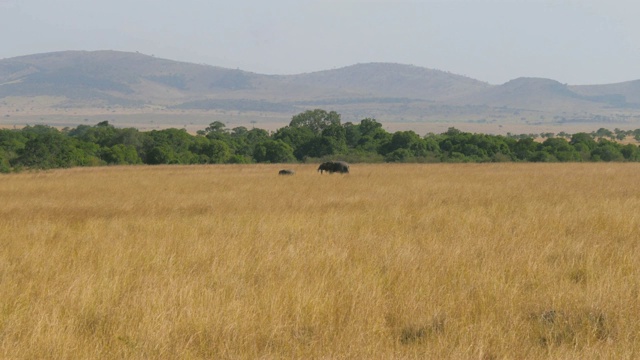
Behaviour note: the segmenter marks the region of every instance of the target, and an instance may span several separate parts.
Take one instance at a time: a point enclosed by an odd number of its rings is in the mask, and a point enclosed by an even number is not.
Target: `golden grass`
[[[0,358],[113,359],[277,359],[282,358],[373,359],[448,358],[452,359],[633,358],[640,357],[640,219],[639,164],[514,164],[398,165],[353,165],[351,175],[319,175],[311,165],[293,165],[296,176],[278,176],[278,165],[115,167],[0,175]]]

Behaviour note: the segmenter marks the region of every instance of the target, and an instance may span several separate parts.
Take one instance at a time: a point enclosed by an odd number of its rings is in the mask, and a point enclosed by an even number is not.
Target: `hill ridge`
[[[532,122],[534,116],[547,119],[607,118],[613,121],[640,121],[636,113],[640,106],[640,80],[605,85],[567,85],[552,79],[521,77],[496,85],[446,71],[399,63],[377,62],[360,63],[338,68],[291,75],[266,75],[243,70],[171,60],[134,52],[111,50],[85,51],[81,49],[20,56],[0,60],[0,100],[10,109],[17,99],[32,99],[42,97],[58,99],[48,107],[74,109],[116,107],[135,109],[152,108],[158,111],[169,110],[271,113],[285,118],[311,107],[327,107],[339,111],[349,118],[368,117],[382,117],[391,121],[497,121],[507,119]],[[615,114],[625,112],[622,117]]]

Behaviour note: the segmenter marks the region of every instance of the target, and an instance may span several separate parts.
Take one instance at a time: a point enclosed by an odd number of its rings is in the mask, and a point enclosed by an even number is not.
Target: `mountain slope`
[[[42,54],[9,59],[0,61],[0,96],[27,96],[48,95],[65,96],[74,100],[101,100],[127,103],[132,101],[153,103],[158,100],[154,94],[158,88],[172,92],[176,100],[205,92],[210,93],[223,92],[251,87],[251,78],[252,74],[235,70],[172,61],[139,54],[110,51],[84,52],[70,51],[65,52]]]
[[[408,65],[381,63],[369,63],[354,65],[334,70],[329,70],[293,76],[290,81],[309,86],[320,86],[336,89],[347,89],[352,92],[367,94],[383,97],[392,97],[418,99],[433,101],[440,101],[459,96],[472,93],[489,88],[489,84],[455,74]]]
[[[280,102],[313,102],[318,100],[354,98],[361,102],[363,98],[400,98],[436,101],[477,91],[489,87],[486,83],[453,74],[406,65],[377,63],[355,65],[340,69],[298,75],[280,76],[263,75],[237,70],[172,61],[139,54],[110,51],[85,52],[80,51],[41,54],[0,60],[0,97],[52,95],[66,97],[77,105],[84,101],[95,101],[128,106],[139,104],[177,105],[183,103],[225,99]]]
[[[129,109],[151,108],[155,111],[221,111],[252,112],[257,114],[272,113],[284,118],[309,108],[320,107],[338,111],[352,118],[377,117],[390,121],[464,121],[472,119],[502,119],[561,118],[570,121],[592,118],[615,120],[620,112],[626,112],[622,118],[640,120],[636,110],[640,109],[640,80],[617,84],[582,86],[569,86],[550,79],[519,78],[500,85],[494,85],[451,73],[408,65],[385,63],[358,64],[342,68],[295,75],[265,75],[213,66],[179,62],[140,54],[114,51],[66,51],[32,55],[0,60],[0,99],[7,108],[14,106],[11,99],[56,98],[49,106],[60,109],[92,109],[116,106]]]
[[[640,80],[636,80],[615,84],[578,86],[574,86],[570,87],[572,91],[582,95],[594,98],[600,98],[604,100],[608,100],[620,106],[626,106],[640,107]]]

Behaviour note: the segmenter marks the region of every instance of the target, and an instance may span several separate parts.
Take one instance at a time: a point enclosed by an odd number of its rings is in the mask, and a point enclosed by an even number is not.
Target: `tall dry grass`
[[[276,359],[280,358],[377,359],[441,358],[459,359],[640,358],[640,192],[637,187],[639,164],[472,164],[468,165],[353,165],[351,175],[319,175],[311,165],[297,165],[295,176],[277,176],[278,166],[251,165],[223,166],[112,167],[3,175],[0,182],[0,358],[111,359]]]

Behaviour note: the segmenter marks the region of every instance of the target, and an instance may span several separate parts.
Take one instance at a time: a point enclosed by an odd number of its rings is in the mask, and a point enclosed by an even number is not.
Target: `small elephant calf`
[[[296,172],[290,169],[284,169],[279,171],[279,175],[294,175],[295,173]]]

